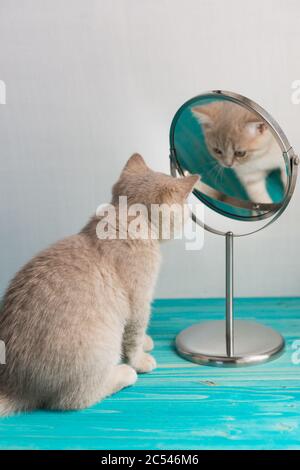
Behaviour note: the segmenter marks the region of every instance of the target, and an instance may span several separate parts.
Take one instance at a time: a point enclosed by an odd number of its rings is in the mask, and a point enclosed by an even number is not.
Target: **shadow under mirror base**
[[[238,320],[234,321],[234,344],[233,355],[229,357],[226,352],[226,346],[225,321],[221,320],[215,321],[207,321],[196,324],[182,331],[176,338],[176,348],[178,353],[187,360],[204,365],[225,367],[244,366],[262,363],[276,358],[284,349],[284,340],[282,336],[274,330],[258,323]]]

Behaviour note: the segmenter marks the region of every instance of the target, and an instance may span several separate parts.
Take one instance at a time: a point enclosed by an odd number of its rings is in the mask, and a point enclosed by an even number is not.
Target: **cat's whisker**
[[[221,184],[222,182],[222,168],[221,166],[218,172],[218,179]]]
[[[215,162],[214,164],[207,173],[207,176],[210,176],[212,172],[217,172],[217,170],[218,170],[220,166],[218,162]]]
[[[222,172],[222,168],[219,164],[216,172],[215,177],[214,179],[216,184],[218,184],[219,177],[220,175],[221,170]]]
[[[221,183],[222,184],[224,180],[224,172],[225,174],[224,169],[225,168],[221,167],[221,181],[220,179]]]

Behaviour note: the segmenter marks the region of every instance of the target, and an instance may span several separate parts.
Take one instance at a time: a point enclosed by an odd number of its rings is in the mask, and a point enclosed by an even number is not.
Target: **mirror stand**
[[[284,347],[284,340],[282,336],[272,329],[264,326],[258,323],[240,320],[234,320],[233,297],[233,242],[234,236],[232,232],[225,233],[226,253],[226,316],[225,320],[219,320],[202,322],[194,325],[182,331],[176,338],[176,347],[179,354],[190,361],[205,365],[218,366],[242,366],[261,363],[273,359],[283,351]]]
[[[224,320],[203,321],[184,330],[176,337],[176,346],[178,353],[186,359],[200,364],[218,366],[241,366],[261,363],[273,359],[284,350],[284,340],[279,333],[254,321],[235,320],[234,316],[233,293],[234,289],[233,276],[234,272],[233,253],[234,238],[246,236],[255,233],[272,224],[285,210],[293,194],[296,182],[298,166],[300,162],[283,131],[277,123],[261,106],[249,99],[236,93],[219,90],[215,90],[194,97],[182,104],[173,117],[170,129],[170,153],[171,175],[180,177],[195,173],[201,177],[193,192],[194,196],[219,217],[209,224],[199,219],[192,211],[192,220],[201,227],[211,233],[225,237],[226,255],[226,314]],[[222,230],[224,218],[233,220],[229,230]],[[249,228],[249,222],[260,222],[253,228]]]

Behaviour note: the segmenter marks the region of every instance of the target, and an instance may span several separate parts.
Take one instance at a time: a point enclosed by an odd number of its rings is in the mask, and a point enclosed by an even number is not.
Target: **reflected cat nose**
[[[226,160],[225,165],[230,168],[231,167],[233,166],[233,161],[227,161]]]

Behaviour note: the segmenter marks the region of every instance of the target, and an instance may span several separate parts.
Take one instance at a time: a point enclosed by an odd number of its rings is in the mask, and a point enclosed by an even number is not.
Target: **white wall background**
[[[168,171],[168,131],[174,113],[185,100],[206,90],[219,88],[235,91],[250,97],[266,108],[280,123],[296,149],[300,149],[300,107],[291,103],[291,82],[300,78],[300,4],[298,0],[63,0],[0,0],[0,79],[5,81],[7,89],[7,105],[0,105],[0,294],[16,270],[35,253],[57,239],[78,231],[99,203],[109,201],[111,186],[128,156],[134,151],[139,151],[154,169]],[[257,235],[238,241],[236,245],[236,294],[241,296],[300,295],[299,226],[299,186],[287,211],[276,224]],[[224,242],[222,238],[206,234],[204,250],[197,252],[185,252],[183,242],[174,242],[164,246],[164,262],[157,290],[157,297],[182,296],[222,296],[224,291]]]

